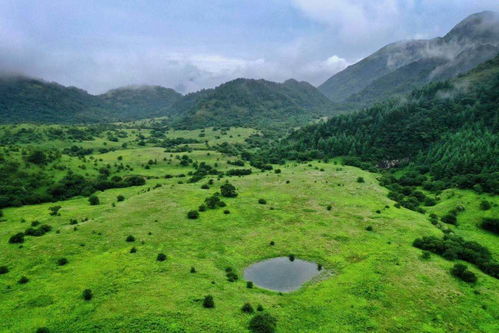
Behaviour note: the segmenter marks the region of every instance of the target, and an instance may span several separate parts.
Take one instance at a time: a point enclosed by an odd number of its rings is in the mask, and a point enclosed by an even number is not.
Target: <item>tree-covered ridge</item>
[[[487,11],[471,15],[454,27],[446,36],[427,40],[412,40],[393,43],[386,46],[359,62],[336,74],[321,85],[319,89],[335,103],[346,103],[351,107],[367,105],[384,100],[388,97],[399,96],[408,93],[413,89],[434,81],[447,80],[470,70],[479,64],[496,56],[499,51],[499,14]]]
[[[411,163],[429,172],[437,178],[449,180],[449,184],[470,187],[478,183],[486,183],[486,191],[498,191],[499,152],[499,79],[499,56],[466,75],[452,81],[433,83],[413,92],[404,103],[387,102],[353,114],[337,116],[324,123],[308,126],[296,131],[267,151],[265,155],[268,161],[278,162],[284,159],[304,160],[337,156],[354,156],[382,167],[386,167]],[[464,175],[483,175],[477,178],[470,177],[465,179],[459,178]]]
[[[236,79],[220,86],[215,89],[202,91],[198,94],[189,96],[189,104],[183,104],[184,108],[177,108],[178,119],[176,125],[182,128],[198,128],[208,126],[241,126],[271,129],[280,129],[303,125],[315,118],[330,114],[332,103],[315,88],[306,82],[299,82],[295,80],[289,80],[283,83],[277,83],[264,80]]]

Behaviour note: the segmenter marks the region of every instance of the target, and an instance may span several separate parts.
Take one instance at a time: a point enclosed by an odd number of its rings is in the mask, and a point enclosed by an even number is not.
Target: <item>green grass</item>
[[[192,184],[178,184],[179,178],[163,179],[164,174],[174,175],[194,170],[178,165],[177,159],[161,147],[134,147],[96,155],[100,165],[116,163],[118,156],[134,168],[133,173],[150,177],[145,186],[108,190],[97,193],[102,203],[93,207],[82,197],[60,202],[4,209],[4,217],[0,225],[0,266],[7,265],[11,272],[0,276],[0,332],[33,332],[40,326],[58,332],[245,332],[252,316],[241,312],[242,305],[248,301],[255,307],[260,304],[277,319],[278,332],[496,332],[499,328],[497,320],[499,292],[498,281],[469,264],[478,277],[477,285],[471,286],[452,277],[448,272],[454,263],[433,255],[430,260],[420,259],[421,251],[411,246],[415,238],[427,235],[441,236],[442,232],[428,221],[427,216],[405,209],[397,209],[386,196],[388,190],[378,185],[377,175],[351,167],[319,162],[281,166],[282,174],[255,171],[249,176],[214,179],[214,185],[208,190],[200,189],[205,180]],[[297,292],[281,294],[258,288],[248,289],[242,277],[245,267],[259,260],[290,254],[322,264],[326,271],[319,280],[307,284]],[[497,259],[499,255],[496,236],[481,230],[477,225],[480,216],[497,216],[497,207],[485,212],[477,208],[482,196],[467,191],[449,190],[442,194],[440,204],[428,210],[440,216],[460,203],[467,209],[458,218],[457,234],[486,245]],[[225,215],[222,208],[202,212],[198,220],[187,220],[187,212],[198,207],[206,197],[217,191],[227,178],[239,191],[238,198],[223,198],[231,214]],[[27,237],[23,247],[7,243],[10,236],[27,228],[33,220],[52,225],[54,230],[41,237]],[[234,168],[225,163],[230,158],[214,151],[196,150],[188,154],[194,160],[220,164],[219,170]],[[233,283],[226,281],[225,267],[234,267],[241,280]],[[202,308],[202,299],[209,294],[214,296],[216,308]],[[85,302],[80,295],[87,288],[92,289],[95,298]],[[50,216],[48,207],[61,204],[60,216]],[[75,168],[82,161],[64,156],[64,163]],[[199,136],[198,132],[169,132],[182,137]],[[245,129],[238,129],[232,140],[253,132]],[[23,274],[31,280],[22,286],[16,282]],[[156,257],[159,252],[167,254],[167,261],[157,262]],[[86,219],[84,223],[70,226],[69,219]],[[57,266],[57,260],[64,257],[70,261],[66,266]],[[149,169],[143,167],[150,159],[159,161]],[[206,130],[206,138],[217,140],[211,130]],[[124,241],[129,234],[136,238],[134,244]],[[117,203],[116,196],[125,195],[125,201]],[[257,204],[260,197],[267,201],[266,205]],[[365,183],[356,183],[359,176],[365,178]],[[137,254],[129,253],[132,246],[137,248]],[[197,273],[190,273],[190,267],[196,267]],[[497,198],[489,198],[497,204]]]

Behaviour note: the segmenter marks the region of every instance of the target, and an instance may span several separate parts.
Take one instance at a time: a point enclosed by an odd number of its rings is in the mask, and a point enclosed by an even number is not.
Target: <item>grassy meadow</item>
[[[422,259],[420,250],[411,245],[416,237],[444,234],[427,220],[430,213],[442,215],[459,204],[467,208],[458,217],[459,225],[450,227],[463,238],[476,241],[489,248],[495,258],[499,257],[498,236],[481,230],[478,224],[482,217],[499,215],[498,198],[455,189],[444,191],[438,204],[423,214],[395,206],[387,196],[388,190],[378,184],[379,175],[341,164],[341,160],[277,166],[282,172],[253,170],[251,175],[236,177],[209,176],[194,184],[179,176],[194,170],[192,166],[182,166],[177,156],[187,155],[194,161],[215,165],[221,171],[238,168],[226,163],[235,159],[210,148],[223,142],[241,143],[256,130],[233,128],[223,135],[212,129],[192,131],[168,131],[167,138],[191,138],[209,142],[191,144],[192,151],[175,153],[152,145],[139,146],[139,135],[150,136],[149,129],[123,128],[128,136],[114,143],[104,136],[78,143],[85,147],[113,147],[117,150],[101,153],[97,151],[83,159],[65,155],[57,162],[76,172],[95,174],[102,165],[127,164],[131,169],[116,171],[118,175],[132,174],[147,177],[146,185],[106,190],[95,194],[100,198],[100,205],[90,205],[87,197],[76,197],[62,202],[4,208],[0,224],[0,266],[7,266],[10,272],[0,275],[0,332],[34,332],[43,326],[54,332],[246,332],[252,315],[241,312],[243,304],[260,305],[277,320],[277,332],[499,332],[499,281],[467,263],[479,280],[471,286],[448,273],[454,263],[436,255]],[[247,288],[243,275],[244,268],[261,259],[291,255],[322,264],[325,271],[317,278],[293,293],[279,293],[257,288]],[[198,219],[187,219],[187,212],[196,209],[227,180],[237,188],[238,197],[223,199],[228,206],[201,212]],[[53,230],[40,237],[26,237],[24,244],[8,244],[11,236],[28,228],[33,221],[51,225]],[[74,142],[43,140],[38,144],[48,149],[70,147]],[[209,310],[201,305],[205,295],[213,295],[215,307]],[[225,270],[229,266],[240,276],[238,281],[228,282]],[[479,204],[484,198],[494,204],[489,211],[480,211]],[[89,302],[81,298],[84,289],[91,289],[94,296]],[[58,217],[49,215],[49,207],[61,205]],[[168,258],[161,262],[156,260],[158,253],[164,253]],[[207,190],[200,187],[210,179],[214,180]],[[56,262],[65,257],[69,262],[61,267]],[[29,279],[28,284],[17,283],[23,275]],[[66,171],[54,170],[59,179]],[[130,234],[136,239],[132,242],[125,241]],[[117,195],[125,196],[123,201],[117,201]],[[358,177],[364,177],[365,183],[357,182]],[[258,199],[265,199],[267,204],[259,204]]]

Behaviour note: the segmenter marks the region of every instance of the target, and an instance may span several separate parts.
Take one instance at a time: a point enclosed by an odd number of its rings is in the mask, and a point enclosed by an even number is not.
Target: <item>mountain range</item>
[[[206,89],[183,96],[172,89],[156,86],[131,86],[114,89],[100,95],[92,95],[83,90],[22,76],[0,76],[0,123],[31,122],[56,123],[82,123],[128,121],[157,117],[167,117],[174,126],[181,128],[196,128],[210,126],[243,126],[270,129],[302,126],[316,119],[336,115],[341,111],[350,110],[394,97],[401,96],[432,81],[440,81],[455,77],[496,56],[499,52],[499,14],[492,12],[482,12],[470,16],[458,24],[445,36],[432,39],[403,41],[390,44],[355,64],[338,73],[316,88],[308,83],[289,80],[282,83],[240,78],[223,84],[213,89]]]
[[[432,81],[437,81],[449,79],[466,72],[478,65],[496,56],[499,52],[499,16],[496,12],[485,11],[468,17],[458,24],[448,33],[444,36],[428,40],[411,40],[398,42],[387,45],[376,52],[333,76],[318,87],[320,91],[333,101],[337,103],[349,103],[356,106],[370,104],[391,97],[405,94],[416,88]]]

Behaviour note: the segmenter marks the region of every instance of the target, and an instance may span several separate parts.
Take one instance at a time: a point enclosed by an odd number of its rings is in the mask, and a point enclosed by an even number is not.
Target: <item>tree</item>
[[[274,317],[267,313],[262,313],[254,316],[250,321],[249,326],[249,330],[255,333],[274,333],[276,328],[277,321]]]
[[[100,202],[99,198],[95,195],[91,195],[88,200],[91,206],[92,205],[99,205],[100,203]]]
[[[236,189],[233,185],[227,182],[220,187],[222,197],[237,197],[238,193],[237,195]]]
[[[254,310],[251,304],[250,303],[246,303],[242,306],[241,310],[242,312],[247,313],[254,313]]]
[[[84,289],[86,290],[83,290],[82,295],[83,299],[87,301],[89,301],[93,298],[93,294],[92,290],[88,289]]]
[[[214,300],[212,295],[206,295],[203,301],[203,307],[208,308],[214,308],[215,306]]]
[[[187,213],[187,217],[190,219],[198,219],[199,217],[199,212],[196,210],[192,210]]]

